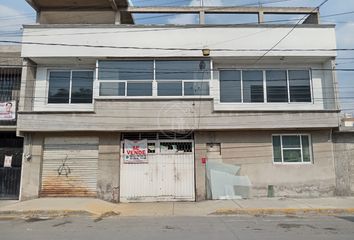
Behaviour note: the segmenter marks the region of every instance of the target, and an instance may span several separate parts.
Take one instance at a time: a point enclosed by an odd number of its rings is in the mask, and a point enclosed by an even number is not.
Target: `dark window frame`
[[[311,134],[307,134],[305,133],[297,134],[286,133],[282,134],[272,134],[271,138],[272,146],[272,160],[273,164],[304,164],[312,164],[314,163],[313,156],[313,152],[312,139]],[[292,150],[297,151],[301,151],[301,161],[285,161],[284,154],[284,150],[286,151],[290,151]],[[298,137],[299,139],[299,147],[284,147],[283,140],[284,137]],[[280,142],[280,155],[281,161],[276,161],[275,157],[279,154],[275,154],[275,149],[274,140],[275,138],[279,138]],[[305,137],[306,137],[308,142],[308,157],[309,161],[305,161],[304,150],[305,144],[304,146],[303,139]]]
[[[314,104],[313,81],[312,70],[309,68],[300,68],[278,69],[271,68],[257,69],[227,68],[218,68],[219,76],[219,95],[220,103],[225,104],[287,104]],[[286,87],[287,91],[285,93],[287,96],[287,101],[281,101],[275,102],[268,101],[268,90],[267,71],[286,71]],[[245,82],[243,73],[249,71],[262,71],[263,75],[263,95],[264,101],[245,101],[245,90],[244,85],[245,87],[244,81]],[[222,82],[221,75],[222,71],[240,71],[240,91],[241,101],[223,101],[221,82]],[[308,72],[309,80],[309,87],[308,85],[309,91],[310,96],[306,96],[306,101],[292,101],[291,87],[289,73],[291,71],[304,71]]]
[[[133,61],[131,62],[146,61],[152,61],[154,66],[153,71],[153,79],[149,79],[145,80],[141,79],[140,80],[110,79],[99,79],[99,73],[97,78],[99,89],[101,89],[101,85],[108,82],[115,83],[125,83],[124,95],[100,95],[101,91],[98,92],[98,97],[109,98],[167,98],[190,97],[211,97],[211,82],[213,73],[212,70],[212,63],[211,59],[204,59],[200,58],[196,59],[163,59],[155,58],[153,59],[137,59],[115,60],[98,60],[97,64],[98,68],[100,65],[100,61],[106,62],[109,61],[122,61],[126,62]],[[205,76],[202,74],[203,77],[199,79],[180,79],[168,78],[170,79],[157,78],[157,72],[156,63],[159,62],[192,62],[190,61],[199,62],[204,61],[206,64],[206,70],[195,71],[199,73],[197,75],[204,71],[208,71]],[[152,95],[129,95],[128,87],[129,83],[151,83],[152,87]],[[202,85],[208,85],[208,90],[204,91],[199,94],[185,94],[185,84],[190,84],[190,82],[199,83]],[[182,91],[177,94],[177,90],[174,94],[159,94],[159,92],[163,92],[164,89],[159,87],[160,82],[162,86],[168,83],[174,84],[181,83]],[[169,89],[165,89],[167,93]]]
[[[96,74],[94,70],[90,69],[51,69],[47,71],[47,79],[46,104],[50,105],[54,105],[65,104],[73,105],[80,104],[78,105],[88,104],[92,105],[94,101],[94,90],[95,74]],[[70,72],[69,94],[69,97],[68,102],[64,103],[65,102],[50,102],[50,98],[49,94],[50,88],[50,74],[53,72]],[[73,72],[91,72],[92,74],[92,79],[91,98],[91,102],[79,102],[73,103],[72,100],[74,98],[72,94],[73,86]]]

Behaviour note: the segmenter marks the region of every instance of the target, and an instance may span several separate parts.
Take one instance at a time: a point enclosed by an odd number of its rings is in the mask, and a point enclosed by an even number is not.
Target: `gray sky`
[[[354,4],[354,0],[329,0],[321,9],[322,23],[332,23],[336,24],[337,44],[337,48],[354,48]],[[35,13],[31,7],[23,0],[1,0],[0,5],[0,40],[18,39],[18,35],[22,25],[26,23],[33,23],[35,18]],[[292,6],[305,7],[316,7],[324,0],[203,0],[205,6],[246,6],[262,4],[265,6],[283,6],[288,7]],[[341,98],[341,105],[344,112],[349,112],[354,113],[354,72],[337,72]],[[138,23],[192,23],[197,20],[192,16],[167,16],[162,18],[149,15],[144,17],[136,16]],[[155,5],[164,6],[179,6],[200,5],[200,0],[131,0],[135,6],[151,6]],[[337,68],[354,68],[354,51],[338,52]],[[243,19],[230,19],[236,22],[251,22],[255,21],[251,18],[244,17]],[[353,11],[353,13],[331,17],[325,17],[328,15]],[[207,21],[214,22],[220,21],[220,18],[211,18]],[[351,59],[342,59],[344,58],[353,58]]]

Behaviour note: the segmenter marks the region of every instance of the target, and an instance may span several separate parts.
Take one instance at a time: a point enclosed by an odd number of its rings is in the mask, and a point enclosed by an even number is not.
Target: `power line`
[[[34,45],[53,46],[76,47],[98,48],[119,49],[124,49],[147,50],[153,50],[176,51],[202,51],[203,48],[172,48],[174,47],[168,48],[149,47],[127,46],[122,46],[102,45],[80,44],[53,43],[34,42],[30,41],[26,42],[7,40],[0,40],[0,42],[5,43],[19,44],[26,45]],[[216,48],[214,49],[209,49],[212,51],[221,51],[244,52],[260,52],[264,51],[281,52],[308,52],[306,51],[312,52],[316,51],[319,52],[323,52],[346,51],[354,51],[354,48],[345,48],[323,49],[267,49],[230,49]]]
[[[315,8],[308,14],[301,18],[287,34],[286,34],[275,44],[261,56],[256,60],[254,64],[256,64],[264,58],[268,53],[272,51],[284,40],[298,27],[305,18],[310,16],[315,10],[320,8],[322,6],[330,0],[324,0],[320,5]]]
[[[245,70],[245,71],[250,70],[259,70],[257,71],[268,70],[270,71],[275,70],[283,71],[290,70],[300,70],[323,71],[339,72],[338,71],[350,72],[354,71],[354,68],[326,68],[296,67],[292,67],[294,68],[289,67],[285,69],[276,67],[272,68],[266,67],[251,67],[233,68],[211,69],[207,71],[215,72],[225,70],[232,70],[236,71]],[[124,70],[123,73],[149,73],[155,69],[153,68],[132,68],[134,67],[126,68],[121,68],[97,67],[92,64],[91,65],[87,64],[72,64],[69,69],[69,65],[65,70],[71,70],[76,71],[75,67],[86,67],[90,69],[81,69],[83,70],[101,69],[106,70],[102,72],[117,72],[115,70]],[[203,71],[193,70],[178,70],[170,68],[163,68],[161,74],[187,73],[200,73]],[[15,64],[0,64],[0,67],[16,67],[20,68],[25,67],[38,67],[37,65]],[[45,68],[57,68],[59,65],[39,65],[40,67]],[[116,61],[114,60],[103,60],[106,61]],[[198,60],[203,60],[202,58]],[[75,69],[70,69],[73,67]],[[168,61],[170,60],[165,60]],[[61,69],[56,69],[59,70]],[[192,80],[194,79],[189,79]]]

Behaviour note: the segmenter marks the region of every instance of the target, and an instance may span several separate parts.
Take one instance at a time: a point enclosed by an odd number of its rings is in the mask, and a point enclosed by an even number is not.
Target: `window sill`
[[[94,104],[92,103],[88,104],[47,104],[34,106],[33,111],[36,112],[93,112],[94,110]]]
[[[313,103],[258,103],[225,103],[215,102],[214,107],[214,111],[243,111],[241,110],[247,111],[251,110],[262,111],[292,111],[315,110],[325,110],[323,104]]]
[[[94,100],[147,100],[151,101],[158,100],[186,100],[193,99],[191,100],[202,99],[213,99],[213,97],[211,96],[115,96],[99,96],[94,98],[96,99]]]
[[[277,162],[273,162],[273,165],[285,166],[294,165],[314,165],[313,162],[279,162],[279,163]]]

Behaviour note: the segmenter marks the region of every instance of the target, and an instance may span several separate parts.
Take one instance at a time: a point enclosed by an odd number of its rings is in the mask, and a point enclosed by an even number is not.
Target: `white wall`
[[[67,46],[32,44],[22,44],[22,57],[27,57],[33,59],[41,64],[37,72],[34,107],[34,111],[93,111],[93,105],[68,105],[46,105],[48,87],[46,61],[50,59],[51,67],[65,59],[99,59],[109,57],[116,58],[129,57],[201,57],[202,53],[200,50],[163,50],[154,48],[194,49],[211,48],[211,59],[226,59],[231,63],[235,59],[242,63],[225,64],[224,60],[214,67],[257,67],[242,59],[256,59],[264,54],[264,51],[248,51],[246,50],[269,49],[293,28],[285,26],[280,27],[258,26],[193,26],[146,27],[142,26],[85,25],[68,26],[58,25],[34,25],[24,27],[23,42],[58,44],[104,46],[113,46],[112,48],[100,47]],[[280,49],[306,49],[310,51],[273,51],[268,53],[266,57],[262,59],[260,67],[264,68],[268,67],[294,68],[326,68],[330,66],[330,58],[335,57],[336,52],[331,50],[336,49],[335,31],[334,27],[321,25],[315,26],[300,25],[285,39],[276,47]],[[220,104],[219,97],[219,84],[217,71],[211,83],[211,94],[215,101],[214,110],[259,110],[263,111],[282,110],[331,110],[335,109],[333,88],[333,75],[328,72],[314,71],[313,76],[314,103],[305,104],[289,103],[281,104]],[[290,59],[298,59],[279,66],[279,61],[283,58]],[[214,49],[240,49],[243,51],[218,51]],[[126,46],[144,48],[140,49],[122,48]],[[267,59],[273,59],[271,64],[266,65]],[[94,87],[98,88],[96,81]]]
[[[188,56],[202,56],[201,48],[211,48],[211,56],[262,56],[265,51],[248,51],[246,50],[270,49],[282,38],[291,31],[292,27],[286,26],[279,27],[255,26],[231,26],[227,27],[207,26],[190,27],[184,26],[157,27],[129,26],[87,26],[65,27],[44,25],[24,26],[23,42],[57,44],[105,46],[113,46],[112,48],[102,47],[94,47],[23,44],[22,51],[22,57],[118,57],[165,57]],[[296,27],[276,48],[281,49],[305,49],[310,51],[271,51],[266,56],[336,56],[336,51],[312,51],[316,49],[326,49],[330,50],[336,48],[335,31],[334,27],[319,25],[315,27],[303,26]],[[236,49],[242,51],[218,51],[214,49]],[[154,48],[176,48],[176,50],[163,50]],[[132,49],[123,47],[138,47],[144,49]],[[196,49],[180,51],[181,48]]]

